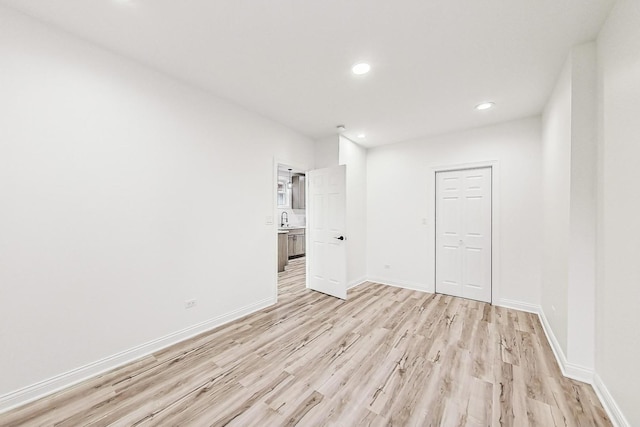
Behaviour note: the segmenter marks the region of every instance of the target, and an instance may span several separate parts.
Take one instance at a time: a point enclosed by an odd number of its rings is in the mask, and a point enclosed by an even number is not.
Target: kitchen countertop
[[[278,228],[279,232],[283,231],[286,232],[289,230],[303,229],[307,228],[304,226],[290,226],[286,227],[280,227]]]

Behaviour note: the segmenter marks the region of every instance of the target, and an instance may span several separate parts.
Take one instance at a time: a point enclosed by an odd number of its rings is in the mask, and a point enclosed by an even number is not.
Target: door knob
[[[341,240],[345,240],[345,237],[344,236],[340,236],[338,237],[333,237],[336,239]]]

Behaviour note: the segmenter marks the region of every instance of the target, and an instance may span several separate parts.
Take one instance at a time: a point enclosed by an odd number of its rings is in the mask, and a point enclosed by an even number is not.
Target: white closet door
[[[436,292],[487,302],[491,302],[491,168],[485,168],[449,171],[436,173]]]

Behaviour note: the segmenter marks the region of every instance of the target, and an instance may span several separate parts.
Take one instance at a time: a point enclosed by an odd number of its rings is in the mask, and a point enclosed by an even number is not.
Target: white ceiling
[[[594,39],[615,0],[179,0],[0,0],[0,2],[200,87],[275,120],[315,139],[335,134],[335,125],[346,124],[348,137],[369,147],[540,114],[570,47]],[[373,71],[363,76],[352,75],[350,67],[361,60],[370,63]],[[474,111],[474,105],[486,100],[495,101],[496,108],[486,111]],[[359,132],[368,134],[365,142],[355,137]]]

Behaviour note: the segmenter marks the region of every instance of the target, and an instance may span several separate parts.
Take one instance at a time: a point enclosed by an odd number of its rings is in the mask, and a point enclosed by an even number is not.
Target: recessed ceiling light
[[[364,139],[366,136],[365,134],[361,133],[356,136],[360,139]]]
[[[479,104],[475,107],[478,110],[486,110],[492,108],[495,104],[492,102],[487,102]]]
[[[352,72],[357,75],[360,75],[365,74],[369,72],[371,68],[369,64],[365,63],[358,63],[352,67]]]

